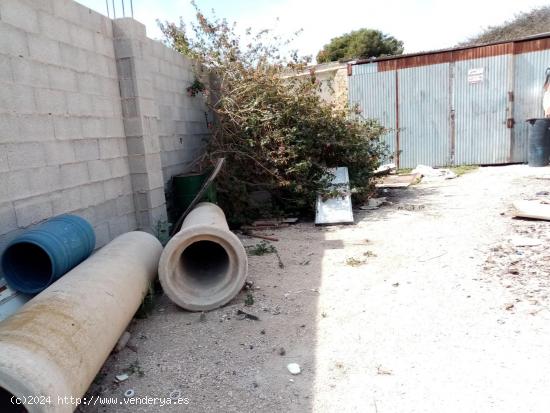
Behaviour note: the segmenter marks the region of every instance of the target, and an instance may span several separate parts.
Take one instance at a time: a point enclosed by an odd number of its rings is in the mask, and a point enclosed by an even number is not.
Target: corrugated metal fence
[[[526,119],[543,116],[542,99],[546,68],[550,66],[550,36],[471,48],[465,48],[356,63],[349,68],[349,100],[351,105],[359,105],[363,117],[377,119],[391,131],[384,138],[400,167],[414,167],[419,163],[433,166],[479,164],[497,164],[523,162],[527,161],[527,126]]]

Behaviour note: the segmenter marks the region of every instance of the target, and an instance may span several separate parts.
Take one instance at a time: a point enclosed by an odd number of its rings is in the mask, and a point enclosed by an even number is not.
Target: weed
[[[478,169],[480,167],[476,165],[461,165],[463,166],[458,166],[450,168],[457,176],[461,176],[465,174],[473,171]]]
[[[170,239],[170,231],[172,224],[166,221],[162,220],[158,220],[156,223],[154,230],[155,231],[155,235],[159,240],[164,247]]]
[[[254,303],[254,298],[253,296],[249,291],[246,295],[246,297],[244,303],[247,306],[252,306]]]
[[[352,257],[350,257],[346,259],[346,265],[354,267],[362,265],[366,262],[364,259],[359,259]]]
[[[272,253],[276,253],[276,248],[272,245],[264,241],[259,242],[261,243],[251,246],[246,247],[248,251],[249,255],[256,256],[260,256]]]
[[[368,250],[362,255],[368,258],[373,257],[377,257],[377,254],[372,251]]]
[[[125,373],[129,375],[138,374],[139,377],[144,377],[145,373],[140,364],[139,360],[136,360],[127,367],[124,371]]]

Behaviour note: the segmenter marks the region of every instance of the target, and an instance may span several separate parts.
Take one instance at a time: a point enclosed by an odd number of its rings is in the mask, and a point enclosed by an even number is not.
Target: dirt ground
[[[202,315],[180,310],[164,296],[160,297],[151,317],[132,322],[130,346],[111,356],[89,393],[122,399],[125,391],[133,389],[136,397],[168,397],[176,390],[190,402],[184,406],[110,405],[79,408],[84,412],[374,412],[549,412],[550,404],[550,222],[514,219],[511,213],[511,200],[537,197],[537,192],[550,191],[550,169],[513,166],[482,168],[453,180],[436,183],[423,183],[407,189],[395,189],[385,194],[392,203],[373,211],[355,211],[356,225],[317,227],[308,222],[268,233],[280,239],[273,243],[285,267],[280,269],[276,255],[250,256],[249,280],[253,282],[253,305],[245,306],[246,290],[225,307]],[[527,247],[512,244],[517,235],[542,241],[540,245]],[[287,363],[299,363],[303,372],[294,376],[287,371]],[[258,316],[260,320],[240,319],[235,313],[239,309]],[[128,368],[134,374],[118,385],[114,378]],[[258,244],[258,239],[242,238],[246,245]]]

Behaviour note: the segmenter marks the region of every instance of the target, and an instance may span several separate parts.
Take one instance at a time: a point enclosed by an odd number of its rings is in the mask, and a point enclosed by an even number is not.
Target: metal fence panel
[[[349,100],[350,106],[358,105],[361,112],[361,116],[367,119],[371,118],[376,119],[384,126],[391,130],[382,138],[393,155],[396,150],[396,134],[395,130],[396,122],[396,95],[395,72],[376,72],[376,64],[366,64],[353,67],[353,74],[349,78]],[[366,66],[372,66],[367,69]]]
[[[543,86],[545,79],[545,70],[550,64],[550,50],[539,51],[519,54],[515,56],[514,93],[514,117],[515,121],[514,134],[512,149],[512,162],[527,162],[527,146],[528,126],[525,119],[544,117],[542,105],[543,91]]]
[[[501,55],[487,58],[459,61],[455,62],[455,76],[453,82],[456,123],[455,163],[459,165],[470,164],[495,164],[508,162],[510,158],[510,137],[506,127],[508,90],[508,70],[510,55]]]
[[[420,164],[435,166],[442,166],[450,164],[449,85],[449,63],[439,64],[403,69],[398,71],[399,117],[400,167],[412,168]]]

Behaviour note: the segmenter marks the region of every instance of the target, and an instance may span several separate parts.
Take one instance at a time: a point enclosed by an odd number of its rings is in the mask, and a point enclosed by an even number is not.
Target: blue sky
[[[352,30],[365,27],[379,29],[404,41],[406,53],[450,47],[490,25],[498,24],[513,17],[517,13],[539,6],[550,4],[548,0],[346,0],[232,0],[197,0],[199,7],[206,12],[214,8],[218,16],[237,22],[243,30],[247,27],[261,28],[271,28],[284,35],[303,28],[303,32],[292,45],[303,54],[315,55],[332,38]],[[193,19],[194,12],[189,0],[133,0],[134,17],[146,25],[149,37],[160,38],[160,32],[155,22],[156,19],[178,21],[180,16],[188,21]],[[82,4],[106,15],[106,0],[78,0]],[[121,13],[121,0],[114,0],[118,17]],[[130,0],[124,0],[128,15]],[[108,0],[112,16],[112,0]]]

